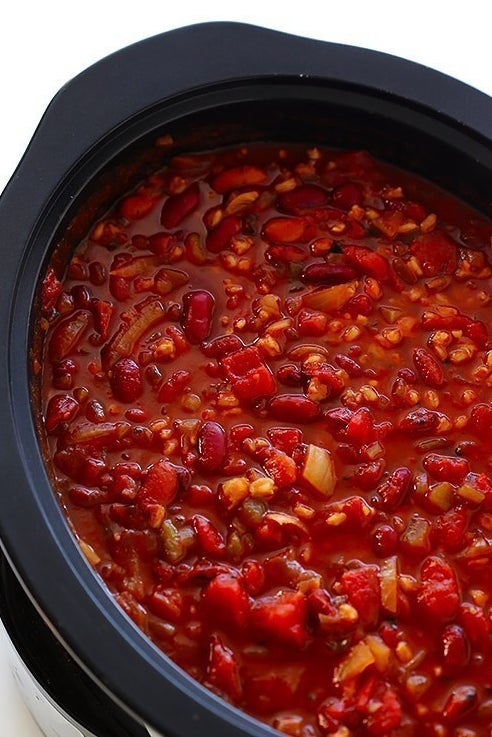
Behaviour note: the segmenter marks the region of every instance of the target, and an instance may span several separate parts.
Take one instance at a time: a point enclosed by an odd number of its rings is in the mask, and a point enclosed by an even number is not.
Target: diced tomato
[[[333,201],[336,206],[349,211],[354,205],[361,205],[363,200],[363,195],[360,187],[356,183],[350,182],[345,182],[337,186],[333,191]]]
[[[303,647],[309,640],[306,617],[307,611],[305,596],[299,592],[285,590],[274,596],[267,596],[257,599],[253,605],[251,616],[252,627],[258,632],[258,636],[267,638],[287,646]]]
[[[252,595],[258,595],[261,591],[265,583],[265,578],[264,569],[261,563],[253,559],[248,559],[243,564],[241,573],[245,588]]]
[[[480,403],[473,407],[468,424],[468,430],[479,437],[489,432],[492,425],[492,405],[483,403]]]
[[[379,615],[381,598],[380,595],[380,585],[376,566],[366,566],[368,565],[348,570],[343,573],[341,579],[341,585],[343,590],[347,595],[351,604],[357,611],[362,621],[368,624],[375,624]]]
[[[362,273],[370,276],[382,282],[386,282],[390,280],[391,273],[389,265],[387,260],[377,252],[362,246],[345,246],[343,252],[345,259]]]
[[[466,476],[470,470],[470,465],[467,459],[445,456],[441,456],[437,454],[430,454],[424,457],[423,462],[424,467],[432,477],[439,481],[447,481],[458,485],[462,484]]]
[[[456,576],[454,571],[450,564],[442,557],[432,556],[426,559],[422,565],[421,572],[421,586],[417,596],[417,601],[425,613],[431,617],[446,622],[457,614],[460,602],[460,598]]]
[[[272,443],[277,449],[290,456],[292,455],[297,445],[299,445],[302,441],[302,432],[296,428],[272,428],[268,430],[268,437]]]
[[[446,551],[459,550],[465,545],[465,534],[467,527],[467,513],[462,509],[452,509],[435,519],[433,527],[435,536],[439,545]]]
[[[294,484],[297,478],[297,469],[295,461],[285,453],[279,450],[272,450],[264,463],[264,467],[267,473],[271,476],[274,481],[275,485],[281,488],[287,486]]]
[[[204,553],[207,555],[215,557],[221,557],[225,551],[225,543],[222,535],[208,519],[201,515],[193,515],[192,522],[198,537],[199,541]]]
[[[384,684],[378,695],[371,699],[371,705],[367,722],[367,729],[369,734],[385,736],[400,725],[402,717],[402,706],[394,690],[391,686]]]
[[[298,318],[298,328],[300,335],[322,336],[326,331],[329,320],[327,315],[322,312],[315,312],[304,309],[300,311]]]
[[[250,608],[249,598],[238,577],[224,573],[213,578],[202,593],[202,603],[213,623],[220,623],[226,627],[241,630],[247,625]]]
[[[418,260],[426,276],[434,276],[440,273],[449,274],[453,273],[457,266],[457,248],[455,243],[443,232],[437,230],[432,233],[421,235],[413,241],[410,247],[410,251]]]
[[[262,360],[256,347],[251,346],[244,348],[221,359],[221,365],[228,379],[231,383],[234,392],[239,399],[252,400],[271,395],[275,392],[276,384],[272,372]]]
[[[233,652],[230,648],[224,645],[221,639],[217,635],[213,635],[211,639],[209,661],[207,669],[207,678],[211,685],[216,688],[234,701],[238,700],[241,696],[242,692],[242,688],[238,665]]]
[[[362,407],[354,413],[348,422],[345,432],[345,436],[348,442],[353,443],[359,446],[374,441],[377,437],[377,431],[375,427],[374,419],[370,411],[366,408]]]
[[[158,585],[150,597],[148,604],[151,611],[161,618],[173,623],[177,623],[182,620],[184,609],[183,595],[179,590],[173,589],[167,589],[160,585]]]
[[[298,664],[280,664],[276,665],[274,669],[254,668],[245,669],[244,682],[245,702],[249,710],[256,714],[265,716],[285,710],[285,703],[295,708],[295,704],[299,702],[299,693],[303,674],[306,669]]]
[[[41,297],[41,308],[43,312],[47,312],[55,306],[57,300],[63,289],[62,284],[58,279],[52,266],[49,266],[42,284]]]
[[[167,461],[161,460],[148,468],[144,476],[137,498],[138,503],[143,507],[149,504],[157,504],[166,506],[174,500],[178,489],[178,476],[175,467]]]

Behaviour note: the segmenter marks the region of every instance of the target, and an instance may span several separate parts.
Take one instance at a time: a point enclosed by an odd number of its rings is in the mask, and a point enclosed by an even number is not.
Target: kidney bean
[[[279,263],[294,264],[301,263],[306,260],[308,256],[306,252],[297,246],[281,244],[283,245],[273,245],[269,247],[265,253],[265,259],[270,262],[275,263]]]
[[[143,383],[140,368],[136,362],[130,358],[121,358],[113,366],[110,379],[111,386],[114,396],[120,401],[127,403],[133,402],[143,393]]]
[[[131,296],[132,292],[132,286],[130,281],[122,277],[110,276],[109,279],[109,286],[111,295],[119,302],[124,302]]]
[[[276,217],[268,221],[264,227],[264,236],[269,242],[276,243],[292,243],[297,242],[302,243],[307,242],[316,236],[316,227],[305,218],[285,217]]]
[[[71,500],[76,506],[87,509],[97,506],[106,501],[107,493],[99,489],[91,489],[81,486],[75,486],[70,488],[69,495]]]
[[[354,205],[362,205],[363,197],[361,189],[358,185],[352,182],[345,182],[337,186],[333,191],[332,195],[333,201],[336,206],[349,211]]]
[[[358,294],[353,297],[345,304],[344,309],[353,317],[360,315],[366,316],[370,315],[374,308],[374,304],[368,295],[362,294]]]
[[[304,184],[280,195],[279,200],[280,207],[288,212],[296,214],[300,211],[317,207],[321,207],[328,201],[328,192],[320,186],[309,184]]]
[[[303,378],[302,372],[300,368],[294,364],[287,364],[280,367],[277,371],[277,377],[280,382],[288,386],[299,386],[302,384]]]
[[[197,464],[200,470],[204,473],[217,471],[223,465],[226,455],[227,450],[226,433],[219,423],[212,421],[207,421],[201,427],[198,434],[198,454]]]
[[[168,198],[162,209],[161,216],[161,223],[165,228],[172,229],[176,228],[181,222],[197,208],[200,200],[200,192],[198,184],[195,183],[181,193]]]
[[[159,390],[158,397],[158,401],[165,403],[174,401],[183,391],[186,386],[188,385],[191,378],[190,372],[185,370],[181,370],[173,373],[171,377],[162,384]]]
[[[216,496],[215,491],[208,486],[203,484],[191,484],[186,491],[186,499],[192,507],[212,506],[215,502]]]
[[[444,664],[448,672],[455,672],[466,666],[470,655],[470,649],[468,641],[462,628],[458,625],[454,624],[450,624],[445,627],[442,634],[442,655]]]
[[[104,422],[106,418],[104,407],[100,401],[94,399],[87,402],[85,413],[87,418],[90,422],[97,423]]]
[[[82,285],[75,285],[71,290],[71,295],[73,298],[75,307],[79,309],[87,309],[89,306],[91,297],[90,292],[88,288]]]
[[[244,165],[226,169],[213,177],[211,181],[211,187],[220,193],[224,193],[230,190],[263,183],[266,179],[266,173],[262,168],[252,165]]]
[[[62,423],[71,421],[77,414],[80,408],[79,404],[72,396],[65,394],[60,394],[52,397],[49,402],[46,410],[45,425],[48,433],[53,433]]]
[[[157,196],[144,191],[139,191],[130,195],[129,195],[122,200],[119,207],[122,217],[132,220],[138,220],[143,218],[150,213],[159,198]]]
[[[352,378],[358,378],[364,374],[364,370],[361,365],[351,358],[343,354],[336,354],[335,361],[341,369],[342,369]]]
[[[425,348],[416,348],[413,353],[413,362],[424,384],[432,388],[440,388],[444,382],[444,373],[442,368],[435,357]]]
[[[53,385],[58,389],[68,390],[73,388],[74,378],[78,371],[78,367],[74,361],[70,359],[64,359],[53,365]]]
[[[384,525],[384,524],[377,527],[373,534],[373,549],[377,556],[381,558],[386,558],[396,553],[398,545],[398,535],[394,528],[389,525]]]
[[[357,273],[352,267],[339,264],[325,263],[323,264],[312,264],[304,268],[300,277],[303,282],[313,284],[326,284],[328,285],[344,283],[356,279]]]
[[[281,394],[272,398],[268,405],[269,413],[276,419],[283,421],[297,423],[307,423],[313,421],[319,416],[320,410],[318,404],[305,396],[301,394]]]
[[[185,294],[183,298],[183,326],[186,337],[192,344],[200,343],[208,337],[211,331],[215,301],[214,297],[208,292],[204,290],[196,290]]]
[[[459,720],[464,716],[475,710],[478,704],[478,693],[476,687],[472,685],[464,685],[454,687],[444,705],[443,712],[443,717],[447,723],[453,723]]]
[[[215,228],[208,233],[206,240],[206,248],[213,253],[218,253],[230,247],[232,238],[239,233],[241,229],[242,221],[240,217],[236,215],[231,215],[221,220]]]
[[[435,431],[438,427],[441,415],[437,412],[421,407],[408,413],[399,423],[399,429],[412,435],[416,435],[429,433]]]
[[[244,344],[238,336],[233,334],[231,335],[225,335],[215,338],[209,342],[201,345],[201,350],[207,358],[221,358],[229,354],[237,351],[244,347]]]
[[[94,261],[89,264],[89,278],[92,284],[96,286],[100,286],[105,282],[108,277],[108,271],[105,265],[98,261]]]
[[[413,476],[410,470],[406,467],[401,467],[393,471],[389,478],[382,483],[377,489],[376,496],[372,499],[372,503],[378,508],[390,511],[395,510],[404,500],[410,488]]]

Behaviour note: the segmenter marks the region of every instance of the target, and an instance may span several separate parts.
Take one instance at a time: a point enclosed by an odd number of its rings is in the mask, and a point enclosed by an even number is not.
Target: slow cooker
[[[64,242],[59,257],[68,253],[90,220],[149,166],[148,142],[163,134],[172,134],[173,151],[197,150],[224,144],[258,140],[325,143],[339,148],[366,148],[381,158],[425,176],[492,216],[492,102],[489,97],[455,80],[422,66],[373,51],[309,40],[242,24],[208,23],[169,32],[130,46],[95,64],[65,86],[52,101],[26,153],[0,200],[2,288],[0,292],[0,341],[3,346],[0,373],[0,405],[2,414],[0,527],[2,546],[0,597],[1,616],[11,642],[12,666],[26,701],[45,734],[55,737],[182,737],[192,734],[265,737],[276,732],[221,700],[188,677],[143,636],[113,601],[82,557],[52,491],[37,433],[37,393],[29,372],[39,276],[57,243]],[[91,205],[79,215],[82,201]]]

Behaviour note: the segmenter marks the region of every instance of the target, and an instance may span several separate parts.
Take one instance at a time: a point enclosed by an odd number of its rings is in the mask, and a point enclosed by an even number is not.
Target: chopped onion
[[[310,444],[307,449],[304,466],[302,472],[302,478],[306,481],[317,491],[325,496],[329,497],[333,494],[336,483],[336,477],[333,459],[329,450]]]

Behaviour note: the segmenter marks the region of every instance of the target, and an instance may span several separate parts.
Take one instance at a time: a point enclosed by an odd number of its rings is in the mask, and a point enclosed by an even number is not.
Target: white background
[[[46,106],[62,84],[84,68],[112,51],[146,37],[187,24],[211,20],[231,20],[242,21],[312,37],[382,50],[420,62],[450,74],[492,95],[491,11],[487,0],[469,0],[465,3],[453,4],[443,0],[407,0],[397,3],[393,0],[291,0],[281,3],[277,0],[251,0],[222,2],[218,0],[133,0],[85,0],[78,2],[51,0],[10,0],[3,5],[0,24],[0,192],[11,176]],[[0,634],[0,732],[3,737],[40,737],[41,733],[25,710],[11,678],[5,658],[5,645]],[[0,222],[0,248],[9,247],[2,239]]]

